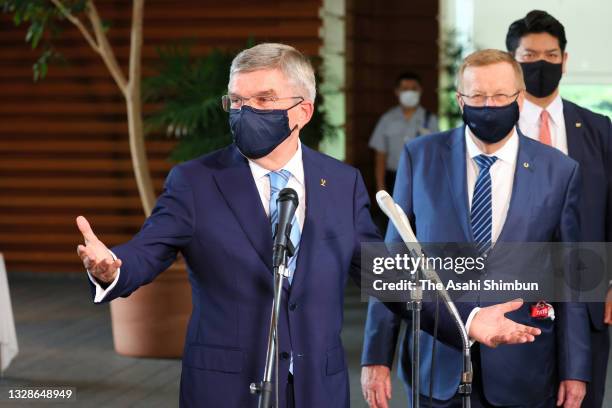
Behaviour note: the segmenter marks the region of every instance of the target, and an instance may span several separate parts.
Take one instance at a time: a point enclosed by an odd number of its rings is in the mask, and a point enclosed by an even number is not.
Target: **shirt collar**
[[[546,108],[553,122],[558,126],[563,123],[564,118],[563,115],[563,104],[561,96],[558,94],[556,97]],[[523,109],[521,113],[521,116],[526,118],[529,123],[533,123],[535,124],[539,123],[541,113],[543,109],[539,106],[531,102],[525,98],[523,105]]]
[[[468,156],[473,159],[475,157],[482,154],[489,156],[496,156],[497,159],[512,165],[516,162],[519,144],[518,135],[515,126],[509,140],[504,145],[504,146],[493,154],[486,154],[479,148],[473,140],[468,126],[465,126],[465,132],[466,148]]]
[[[304,173],[302,156],[302,152],[301,141],[298,141],[298,146],[296,151],[292,157],[282,169],[289,171],[294,179],[295,179],[302,185],[304,185]],[[266,177],[270,171],[256,163],[252,160],[248,158],[248,162],[253,175],[256,180],[263,177]]]

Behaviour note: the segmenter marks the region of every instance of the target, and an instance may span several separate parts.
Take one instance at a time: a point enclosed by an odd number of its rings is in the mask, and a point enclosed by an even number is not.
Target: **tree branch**
[[[89,0],[87,6],[87,14],[93,28],[96,39],[99,45],[99,53],[116,83],[124,95],[127,96],[128,88],[128,83],[120,67],[104,30],[101,19],[94,4],[93,0]]]
[[[149,170],[144,139],[142,112],[141,77],[141,58],[143,42],[143,34],[144,0],[133,0],[132,24],[130,44],[129,71],[129,79],[126,99],[128,110],[128,124],[130,132],[130,148],[135,175],[144,211],[147,216],[151,214],[155,201],[154,190]]]
[[[62,3],[60,0],[50,0],[62,14],[64,17],[77,27],[94,51],[100,54],[100,49],[98,45],[93,38],[87,29],[78,18],[71,13]]]
[[[133,0],[133,9],[128,81],[120,67],[103,27],[102,22],[93,0],[87,0],[86,13],[92,26],[95,37],[95,41],[78,18],[71,14],[59,0],[50,0],[62,13],[67,19],[77,26],[93,49],[99,54],[116,83],[122,92],[126,101],[130,149],[135,176],[144,211],[147,216],[151,213],[155,201],[154,190],[148,165],[144,140],[141,93],[141,76],[142,64],[141,60],[143,37],[143,28],[144,0]]]
[[[141,58],[143,39],[144,0],[133,0],[133,7],[132,24],[130,49],[129,66],[129,81],[130,93],[140,92],[141,72]]]

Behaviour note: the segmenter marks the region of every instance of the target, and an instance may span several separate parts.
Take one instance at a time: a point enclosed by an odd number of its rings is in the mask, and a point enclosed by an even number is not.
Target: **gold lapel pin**
[[[530,166],[528,162],[524,162],[523,165],[523,167],[527,169],[527,168],[531,167]]]
[[[326,179],[321,178],[320,181],[320,185],[324,187],[326,187]]]
[[[582,125],[582,123],[580,122],[576,122],[575,124],[576,128],[580,128]]]

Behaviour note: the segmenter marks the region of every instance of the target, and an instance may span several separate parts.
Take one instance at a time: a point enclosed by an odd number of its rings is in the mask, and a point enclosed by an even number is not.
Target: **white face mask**
[[[412,90],[407,90],[399,93],[399,101],[401,105],[405,107],[412,108],[418,105],[420,101],[420,92]]]

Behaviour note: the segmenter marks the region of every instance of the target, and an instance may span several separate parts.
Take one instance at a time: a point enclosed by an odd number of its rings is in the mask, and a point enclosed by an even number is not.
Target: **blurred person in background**
[[[369,141],[369,146],[376,151],[375,166],[376,190],[382,190],[393,191],[395,177],[400,157],[404,144],[420,136],[438,131],[438,117],[420,105],[421,96],[423,91],[422,82],[417,74],[410,72],[406,72],[399,75],[394,92],[398,99],[399,104],[386,112],[379,120]]]

